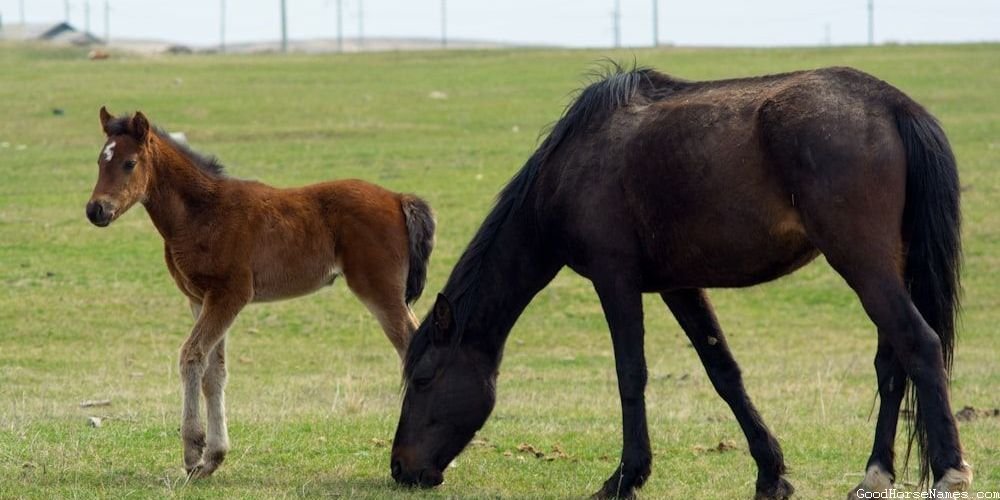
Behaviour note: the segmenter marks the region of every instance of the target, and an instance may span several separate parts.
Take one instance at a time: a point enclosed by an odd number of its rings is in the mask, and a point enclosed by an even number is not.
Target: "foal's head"
[[[443,482],[443,471],[471,440],[487,419],[495,404],[496,361],[475,347],[463,344],[448,301],[443,295],[439,295],[431,315],[418,329],[407,355],[405,374],[406,386],[401,415],[393,443],[391,466],[392,477],[401,484],[433,487]]]
[[[98,157],[99,175],[90,200],[86,207],[87,218],[94,224],[101,227],[105,227],[136,203],[144,198],[151,175],[147,149],[150,138],[150,123],[140,111],[131,117],[113,117],[103,106],[100,111],[100,121],[106,136],[106,141]]]

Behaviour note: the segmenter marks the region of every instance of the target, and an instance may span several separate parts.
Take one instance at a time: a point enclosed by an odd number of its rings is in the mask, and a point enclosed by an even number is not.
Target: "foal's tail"
[[[907,165],[906,197],[903,221],[904,235],[908,243],[905,268],[905,279],[913,302],[927,323],[940,336],[945,368],[950,375],[954,349],[956,317],[959,309],[961,252],[960,229],[960,188],[955,159],[947,139],[938,122],[926,110],[910,100],[900,104],[895,114],[896,122],[906,153]],[[905,402],[913,416],[906,456],[907,463],[915,441],[920,449],[920,480],[926,482],[930,476],[927,444],[926,423],[918,408],[915,390],[907,379]]]
[[[434,243],[434,236],[436,225],[433,212],[430,207],[424,200],[412,195],[404,194],[401,198],[401,208],[404,216],[408,234],[409,246],[409,267],[406,285],[405,296],[406,303],[411,304],[417,300],[422,293],[426,282],[427,266]]]

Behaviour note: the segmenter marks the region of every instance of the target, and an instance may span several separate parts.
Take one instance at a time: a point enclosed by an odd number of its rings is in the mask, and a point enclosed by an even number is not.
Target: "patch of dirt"
[[[731,440],[726,440],[718,442],[718,444],[707,448],[700,445],[695,445],[692,450],[696,453],[723,453],[736,450],[738,449],[735,442]]]
[[[488,447],[492,446],[487,438],[474,438],[469,444],[470,447]]]
[[[977,409],[971,406],[965,406],[955,414],[956,421],[965,422],[970,422],[982,418],[1000,418],[1000,408],[988,409]]]
[[[562,460],[571,458],[558,444],[552,446],[551,451],[545,452],[527,443],[522,443],[517,446],[517,451],[520,453],[533,455],[535,458],[547,461]],[[510,452],[505,452],[503,456],[511,456]]]

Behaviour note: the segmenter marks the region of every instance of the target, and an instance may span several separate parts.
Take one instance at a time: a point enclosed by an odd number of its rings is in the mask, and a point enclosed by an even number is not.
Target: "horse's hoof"
[[[626,467],[620,466],[610,478],[605,481],[601,489],[590,497],[593,499],[632,499],[636,498],[636,492],[645,483],[651,473],[650,462],[647,460],[643,462],[637,461],[641,466],[633,467]]]
[[[847,495],[847,500],[854,500],[872,498],[864,493],[887,493],[894,489],[891,475],[881,467],[873,464],[869,466],[862,482]]]
[[[794,492],[794,487],[783,477],[779,477],[776,482],[762,489],[757,489],[755,496],[755,500],[785,500],[791,497]]]
[[[956,493],[957,492],[965,492],[970,489],[973,477],[972,467],[968,463],[964,462],[959,469],[952,468],[947,470],[940,480],[934,485],[934,489],[938,492]]]
[[[592,500],[609,500],[613,499],[632,500],[636,498],[636,493],[634,489],[627,491],[629,492],[621,491],[608,491],[607,488],[603,488],[589,497]]]

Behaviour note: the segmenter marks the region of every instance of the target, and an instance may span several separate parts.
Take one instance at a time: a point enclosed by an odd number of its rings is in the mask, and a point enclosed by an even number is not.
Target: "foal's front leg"
[[[639,289],[619,275],[602,282],[594,281],[611,333],[622,409],[623,429],[623,445],[620,465],[614,473],[604,484],[601,490],[594,494],[594,498],[633,498],[636,490],[642,486],[650,475],[652,458],[647,426],[644,397],[644,391],[647,380],[647,371],[644,353],[644,333],[642,299]]]
[[[208,477],[222,464],[229,449],[229,443],[225,411],[224,392],[227,375],[225,360],[225,349],[226,337],[224,334],[209,355],[208,365],[202,380],[202,391],[206,399],[207,433],[202,461],[188,472],[195,478]]]
[[[217,371],[222,359],[210,360],[220,354],[224,355],[223,340],[226,332],[241,309],[248,301],[249,294],[237,294],[229,293],[223,296],[210,294],[206,296],[192,332],[182,347],[179,360],[183,389],[183,411],[181,433],[184,445],[184,462],[186,471],[194,477],[209,475],[221,462],[221,458],[213,463],[210,471],[202,463],[202,456],[206,443],[204,430],[199,415],[199,404],[203,383],[218,380]],[[220,385],[216,394],[206,394],[209,410],[211,438],[209,459],[219,451],[218,435],[225,433],[224,416],[219,409],[223,403]],[[212,367],[212,374],[206,381],[206,370]],[[223,424],[218,426],[220,418]],[[217,351],[220,346],[223,350]]]

